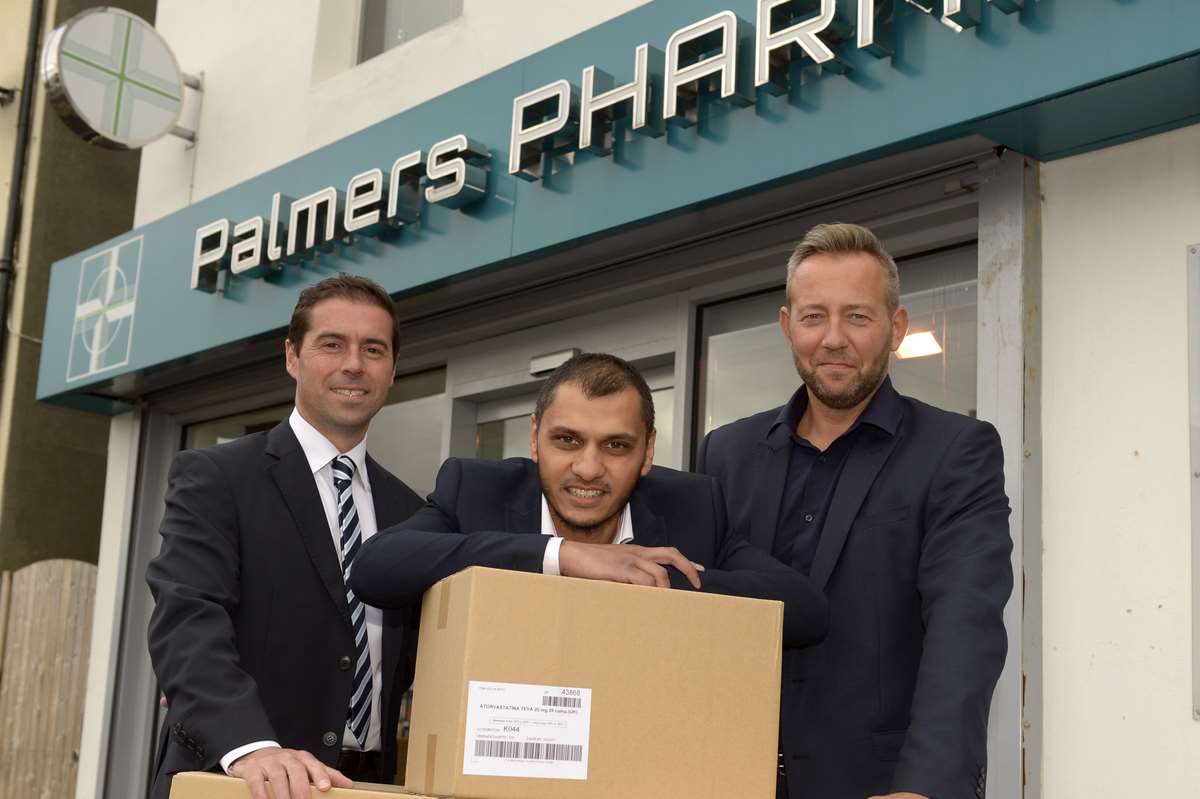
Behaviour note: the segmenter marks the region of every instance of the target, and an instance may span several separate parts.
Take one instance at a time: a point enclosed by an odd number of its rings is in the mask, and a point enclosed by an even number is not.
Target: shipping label
[[[587,780],[591,689],[539,685],[469,681],[463,768],[464,775]]]

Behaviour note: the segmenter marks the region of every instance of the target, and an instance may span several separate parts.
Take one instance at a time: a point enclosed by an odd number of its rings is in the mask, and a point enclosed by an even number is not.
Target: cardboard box
[[[424,595],[408,758],[408,787],[413,790],[465,799],[665,799],[669,797],[769,799],[775,797],[783,603],[473,567],[442,581]]]
[[[207,772],[184,772],[173,777],[170,799],[251,799],[251,794],[247,785],[243,780]],[[395,786],[357,783],[358,787],[351,789],[334,788],[322,793],[312,787],[311,792],[313,799],[397,799],[404,796],[413,799],[431,799]],[[275,793],[267,791],[273,797]]]

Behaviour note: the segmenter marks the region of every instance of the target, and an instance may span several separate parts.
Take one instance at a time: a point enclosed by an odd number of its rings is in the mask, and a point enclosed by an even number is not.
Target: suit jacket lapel
[[[278,460],[268,468],[270,473],[285,500],[302,541],[326,590],[348,625],[350,620],[339,556],[335,549],[322,504],[307,460],[286,419],[269,433],[266,453]]]
[[[392,682],[399,676],[398,662],[402,655],[403,637],[409,610],[382,610],[381,654],[383,662],[383,703],[391,703]],[[403,512],[398,501],[398,493],[388,490],[382,467],[368,454],[365,460],[378,532],[404,521]],[[380,709],[385,715],[385,721],[390,708],[384,707]]]
[[[634,489],[629,501],[632,529],[634,536],[634,542],[639,545],[649,547],[656,547],[669,545],[665,522],[645,501],[640,485]]]
[[[883,466],[899,440],[901,433],[885,437],[876,437],[863,430],[849,453],[834,492],[814,558],[811,576],[820,588],[824,589],[840,555],[851,527],[866,496]]]
[[[367,455],[365,460],[370,483],[376,522],[377,531],[381,531],[404,521],[404,513],[398,500],[399,496],[396,492],[387,490],[383,469],[374,459]]]
[[[790,431],[783,425],[777,425],[757,446],[754,482],[755,505],[752,511],[750,535],[751,542],[762,551],[771,552],[773,545],[789,466],[791,447]]]
[[[505,531],[512,533],[541,533],[541,491],[536,464],[530,461],[526,465],[526,473],[517,490],[505,507]]]

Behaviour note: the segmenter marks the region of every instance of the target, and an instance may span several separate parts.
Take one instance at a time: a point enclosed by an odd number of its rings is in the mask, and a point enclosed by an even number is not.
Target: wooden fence
[[[52,560],[35,563],[12,573],[0,572],[0,799],[61,799],[74,796],[81,731],[96,574],[95,565],[72,560]]]

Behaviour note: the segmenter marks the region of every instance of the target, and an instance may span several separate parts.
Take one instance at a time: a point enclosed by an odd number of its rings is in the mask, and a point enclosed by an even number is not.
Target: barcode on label
[[[479,757],[552,761],[581,762],[583,755],[583,745],[552,744],[529,742],[520,742],[477,740],[475,744],[475,756]]]
[[[582,699],[577,697],[543,696],[542,701],[543,706],[567,708],[579,708],[582,704]]]
[[[520,742],[477,740],[475,744],[475,756],[480,757],[509,758],[514,759],[520,757]]]

